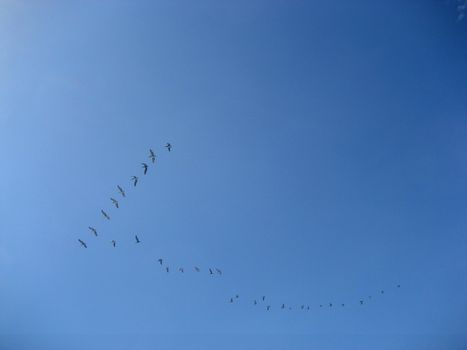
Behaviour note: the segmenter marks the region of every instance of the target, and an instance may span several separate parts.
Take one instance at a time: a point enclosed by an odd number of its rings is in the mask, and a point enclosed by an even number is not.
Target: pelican
[[[170,143],[169,143],[167,143],[165,147],[167,148],[170,153],[172,146]]]
[[[151,148],[149,151],[150,153],[149,158],[152,162],[153,164],[155,161],[155,159],[156,157],[154,152]]]
[[[83,246],[85,248],[87,248],[87,244],[83,241],[80,239],[78,239],[78,240],[82,247]]]
[[[141,163],[142,165],[143,170],[144,168],[144,174],[145,176],[148,170],[148,165],[145,163]]]
[[[116,242],[117,241],[113,240],[111,241],[114,248],[116,247]]]
[[[140,241],[137,235],[135,235],[135,237],[136,243],[140,243]]]
[[[110,220],[110,218],[108,214],[103,210],[101,210],[102,215],[108,220]]]
[[[123,197],[126,197],[125,192],[121,186],[117,185],[118,190]]]
[[[138,181],[138,177],[136,176],[132,176],[131,180],[133,181],[133,185],[136,187]]]
[[[96,229],[92,227],[88,227],[90,231],[91,230],[95,236],[98,236],[97,231]]]
[[[117,200],[113,198],[110,198],[110,199],[117,209],[118,207],[119,209],[119,204]]]

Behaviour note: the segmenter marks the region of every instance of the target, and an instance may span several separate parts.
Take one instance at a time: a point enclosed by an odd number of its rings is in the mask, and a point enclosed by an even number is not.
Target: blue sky
[[[465,21],[458,22],[454,2],[415,0],[333,2],[327,1],[249,1],[43,1],[4,1],[0,6],[0,214],[0,348],[5,349],[310,349],[464,349],[467,343],[466,177],[467,41]],[[155,260],[161,256],[172,268],[200,266],[203,272],[164,273]],[[143,178],[140,163],[147,160],[149,147],[155,149],[158,159]],[[117,184],[128,190],[119,210],[112,208],[109,198],[118,196]],[[251,303],[264,294],[272,310]],[[225,274],[214,277],[205,272],[208,267],[220,267]],[[136,189],[129,184],[132,174],[142,177]],[[99,210],[106,209],[113,219],[106,223]],[[95,226],[101,235],[95,239],[86,227]],[[309,313],[296,310],[302,304],[311,305]],[[290,312],[278,309],[282,303],[295,307]],[[78,237],[88,242],[88,249],[79,248]],[[170,154],[163,147],[168,140],[174,145]],[[347,306],[318,308],[330,302]],[[235,293],[240,295],[234,304],[227,302]],[[135,245],[134,233],[143,241]],[[114,250],[109,243],[118,240]]]

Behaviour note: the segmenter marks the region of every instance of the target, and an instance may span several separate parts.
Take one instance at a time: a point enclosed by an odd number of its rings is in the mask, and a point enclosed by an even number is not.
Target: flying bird
[[[346,304],[341,304],[342,307],[346,306],[344,305]]]
[[[119,209],[119,204],[117,200],[113,198],[110,198],[110,199],[117,209],[118,207]]]
[[[400,285],[397,285],[397,288],[400,288]]]
[[[103,210],[101,210],[102,215],[108,220],[110,220],[110,218],[108,214]]]
[[[182,268],[183,267],[179,268],[179,271],[182,273],[184,273],[184,269]]]
[[[267,307],[267,311],[269,311],[271,307],[269,304]]]
[[[166,271],[168,274],[169,270],[169,267],[166,267]]]
[[[200,272],[200,271],[199,267],[195,266],[194,268],[196,272]]]
[[[384,294],[384,290],[381,290],[381,294]]]
[[[170,153],[172,146],[170,143],[169,143],[167,143],[165,147],[167,148]]]
[[[301,306],[302,311],[305,307],[304,305],[301,305]]]
[[[145,176],[148,170],[148,165],[146,163],[142,163],[142,167],[144,170],[144,174]]]
[[[114,248],[116,247],[116,242],[117,241],[113,240],[111,242]]]
[[[310,310],[310,308],[311,307],[307,306],[307,310]]]
[[[262,296],[262,300],[265,301],[265,296]]]
[[[155,159],[156,157],[154,152],[151,148],[149,151],[150,153],[149,158],[152,162],[153,164],[155,161]]]
[[[233,298],[230,298],[230,303],[233,303]]]
[[[216,272],[220,275],[222,275],[222,271],[220,269],[216,268],[215,267]]]
[[[285,308],[285,304],[282,304],[281,309],[284,309]]]
[[[211,268],[209,268],[209,271],[212,276],[213,272]]]
[[[363,305],[364,301],[362,300],[360,300],[360,304]]]
[[[138,177],[136,176],[132,176],[131,180],[133,181],[133,185],[136,187],[138,181]]]
[[[255,299],[254,301],[254,305],[257,305],[257,301]]]
[[[331,303],[329,303],[329,307],[332,307],[334,305]]]
[[[238,299],[239,297],[238,293],[237,295],[234,296]]]
[[[92,227],[88,227],[90,231],[91,230],[95,236],[98,236],[97,231],[96,229]]]
[[[126,197],[125,192],[121,186],[117,185],[118,190],[120,194],[124,197]]]
[[[80,239],[78,239],[79,243],[85,248],[87,248],[87,244],[83,241]]]
[[[163,259],[161,258],[159,258],[158,261],[162,267],[163,261]]]
[[[136,243],[140,243],[140,241],[137,235],[135,235],[135,237]]]

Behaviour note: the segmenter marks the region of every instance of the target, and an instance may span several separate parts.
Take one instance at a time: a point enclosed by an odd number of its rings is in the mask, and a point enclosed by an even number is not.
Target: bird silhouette
[[[170,143],[169,143],[167,143],[165,147],[167,148],[170,153],[172,146]]]
[[[262,296],[262,300],[265,301],[265,296]]]
[[[255,299],[254,301],[254,305],[257,305],[257,301]]]
[[[97,230],[94,228],[89,226],[89,228],[88,226],[89,230],[91,230],[93,234],[97,237],[98,235]]]
[[[116,247],[116,242],[117,241],[113,240],[111,242],[114,248]]]
[[[235,298],[237,298],[238,300],[239,296],[238,293],[237,295],[236,293]]]
[[[230,298],[230,303],[233,303],[233,298]]]
[[[341,304],[342,307],[346,306],[344,305],[346,304]]]
[[[364,301],[362,300],[360,300],[360,305],[363,305]]]
[[[332,307],[334,305],[331,303],[329,303],[329,307]]]
[[[166,272],[169,273],[169,267],[166,267]]]
[[[381,294],[384,294],[384,290],[381,290]]]
[[[269,311],[271,307],[269,304],[267,307],[267,311]]]
[[[135,237],[136,243],[140,243],[140,241],[137,235],[135,235]]]
[[[117,186],[119,193],[123,196],[121,197],[126,197],[125,192],[121,186],[117,185]]]
[[[301,306],[302,311],[305,307],[304,305],[301,305]]]
[[[146,163],[142,163],[142,167],[144,170],[144,174],[145,176],[148,170],[148,165]]]
[[[179,271],[182,273],[184,273],[184,269],[181,267],[180,266]]]
[[[83,241],[80,239],[78,239],[78,240],[82,247],[83,246],[85,248],[87,248],[87,244]]]
[[[285,309],[285,304],[282,304],[281,309]]]
[[[117,200],[113,198],[110,198],[110,199],[117,209],[118,207],[119,209],[119,204]]]
[[[196,266],[194,268],[196,272],[200,272],[200,268]]]
[[[161,258],[159,258],[158,261],[162,267],[163,261],[163,259]]]
[[[110,220],[110,216],[103,210],[101,210],[102,215],[108,220]]]
[[[310,310],[310,308],[311,307],[307,306],[307,310]]]
[[[400,288],[400,285],[397,285],[397,288]]]
[[[222,275],[222,271],[220,269],[216,268],[215,267],[216,272],[220,275]]]
[[[212,276],[213,272],[211,268],[209,268],[209,271]]]
[[[151,148],[149,151],[150,152],[149,157],[149,159],[153,162],[151,163],[155,163],[155,161],[156,157],[154,152]]]
[[[134,187],[136,187],[138,181],[138,177],[136,176],[132,176],[131,181],[132,179]]]

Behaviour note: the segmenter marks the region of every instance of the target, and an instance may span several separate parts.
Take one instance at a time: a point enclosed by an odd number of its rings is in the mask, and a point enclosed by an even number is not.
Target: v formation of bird
[[[278,302],[275,306],[271,303],[266,301],[266,296],[264,295],[258,298],[249,299],[248,304],[257,307],[262,305],[264,310],[269,311],[274,308],[280,310],[296,310],[309,311],[314,308],[319,309],[323,308],[332,309],[338,307],[343,308],[349,305],[358,305],[363,306],[373,300],[372,294],[355,302],[347,304],[345,303],[335,304],[331,302],[318,304],[311,308],[309,304],[291,304],[282,302]],[[165,273],[170,273],[172,270],[165,262],[163,258],[158,258],[157,261]],[[206,271],[211,275],[222,275],[222,271],[218,268],[207,268]],[[156,153],[151,149],[149,149],[149,157],[150,163],[154,164],[156,160]],[[240,300],[240,296],[237,294],[234,296],[229,298],[228,302],[232,304],[238,304]],[[119,185],[116,186],[119,194],[122,198],[126,198],[126,191]],[[135,175],[131,177],[131,182],[134,187],[136,187],[140,178]],[[149,165],[142,161],[143,176],[147,174],[149,169]],[[118,200],[110,196],[110,200],[117,210],[120,208]],[[110,216],[105,210],[101,209],[102,216],[107,220],[111,220]],[[95,237],[98,237],[98,232],[94,227],[90,226],[88,228]],[[83,249],[88,247],[87,243],[81,239],[77,239]],[[197,273],[201,273],[201,268],[197,266],[193,266],[193,272]],[[173,271],[177,271],[182,274],[186,271],[184,267],[179,267]],[[169,153],[172,149],[171,143],[166,143],[165,147]],[[140,244],[141,241],[137,234],[134,237],[136,244]],[[116,240],[111,240],[112,247],[116,248],[117,244]],[[385,290],[380,290],[378,294],[384,295]],[[401,288],[400,284],[396,284],[395,288]]]

